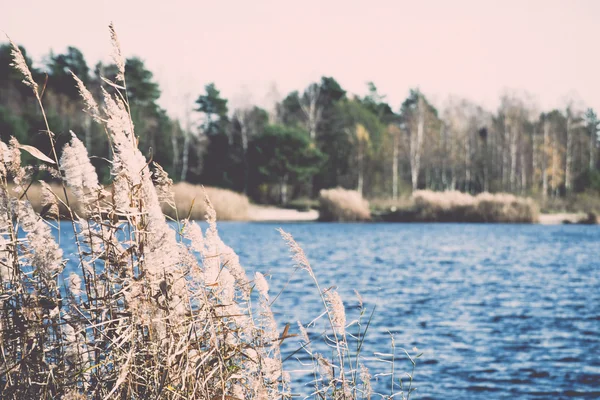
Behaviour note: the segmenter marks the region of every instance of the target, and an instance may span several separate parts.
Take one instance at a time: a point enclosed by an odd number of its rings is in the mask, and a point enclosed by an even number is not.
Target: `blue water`
[[[297,333],[295,321],[309,322],[323,312],[317,291],[304,271],[295,272],[287,248],[275,229],[281,227],[292,234],[303,247],[323,288],[336,286],[345,302],[349,321],[356,317],[358,304],[354,290],[359,291],[369,309],[376,307],[363,351],[367,366],[375,373],[389,371],[389,365],[375,360],[374,352],[390,353],[390,334],[394,335],[398,360],[396,371],[411,372],[409,361],[402,357],[400,347],[425,353],[417,361],[414,384],[418,389],[411,397],[419,399],[485,399],[600,398],[600,226],[491,225],[479,224],[290,224],[220,223],[219,228],[223,240],[236,250],[249,275],[257,270],[270,275],[272,297],[285,286],[285,290],[272,306],[280,326],[290,321],[292,333]],[[285,363],[288,370],[306,369],[293,357]],[[382,377],[373,385],[380,390],[389,389],[389,377]],[[289,355],[297,343],[291,339],[284,349],[284,356]],[[306,394],[311,390],[300,383],[294,386],[293,391]],[[292,377],[303,383],[307,379],[303,372],[292,372]],[[317,338],[323,324],[319,321],[310,338]],[[306,356],[298,352],[300,361],[307,361]]]

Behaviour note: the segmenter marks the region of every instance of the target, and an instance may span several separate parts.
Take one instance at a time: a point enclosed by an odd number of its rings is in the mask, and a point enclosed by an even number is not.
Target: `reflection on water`
[[[363,354],[372,359],[374,351],[390,352],[390,331],[400,347],[425,351],[416,368],[416,398],[460,398],[467,399],[600,397],[600,227],[586,226],[483,225],[471,224],[286,224],[221,223],[219,227],[223,240],[237,251],[249,274],[257,270],[271,274],[271,290],[275,294],[286,285],[293,269],[286,246],[274,228],[281,227],[294,235],[307,254],[323,288],[336,285],[345,302],[350,320],[355,317],[358,303],[353,289],[358,290],[368,307],[377,306]],[[306,324],[323,311],[316,290],[304,272],[297,271],[273,307],[280,326],[300,320]],[[386,372],[387,365],[367,360],[367,365],[375,372]],[[306,370],[292,357],[287,363],[288,370]],[[410,372],[408,360],[401,360],[395,367]],[[388,377],[374,384],[375,388],[389,388]],[[303,372],[294,372],[292,376],[300,382],[307,382]],[[298,384],[293,387],[295,392],[308,393],[310,389]],[[291,339],[285,349],[284,356],[297,347]],[[321,331],[321,323],[311,331],[316,337]],[[297,353],[300,361],[307,361],[305,354]]]

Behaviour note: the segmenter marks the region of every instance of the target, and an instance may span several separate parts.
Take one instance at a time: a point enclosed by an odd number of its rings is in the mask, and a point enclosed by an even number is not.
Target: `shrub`
[[[422,190],[413,192],[412,198],[420,219],[424,221],[455,222],[453,221],[468,221],[470,212],[474,209],[475,201],[471,195],[457,191],[437,192],[426,190]]]
[[[403,202],[386,214],[381,215],[384,220],[403,222],[483,222],[528,223],[537,222],[539,217],[539,210],[537,204],[530,198],[517,197],[511,194],[501,193],[491,194],[486,192],[473,196],[469,194],[456,191],[437,192],[426,190],[414,191],[410,200]]]
[[[8,145],[0,141],[0,346],[2,353],[0,391],[2,399],[183,399],[290,399],[290,376],[283,369],[280,342],[293,337],[287,325],[281,334],[272,311],[268,282],[260,272],[249,278],[234,251],[222,242],[217,229],[215,208],[207,197],[203,198],[208,226],[205,231],[195,222],[186,219],[169,225],[161,209],[161,202],[172,204],[171,180],[156,163],[152,170],[138,149],[125,96],[105,92],[102,111],[80,80],[75,78],[90,115],[107,129],[114,156],[111,166],[112,185],[105,189],[99,183],[83,143],[74,136],[58,158],[50,128],[46,123],[53,159],[34,149],[29,149],[61,183],[57,186],[41,185],[40,203],[46,218],[35,212],[28,198],[32,175],[20,164],[21,145],[13,138]],[[323,357],[312,350],[317,341],[309,341],[304,325],[300,325],[301,347],[309,353],[314,371],[313,395],[318,398],[353,399],[370,397],[370,375],[360,355],[368,324],[360,324],[365,310],[361,302],[359,318],[348,323],[343,302],[334,288],[322,290],[302,249],[289,234],[280,231],[291,250],[297,268],[308,274],[320,294],[330,331],[318,333],[332,358]],[[72,259],[66,259],[50,227],[58,222],[57,192],[64,194],[65,209],[72,227],[76,251]],[[22,72],[43,112],[41,97],[20,51],[12,43],[16,67]],[[111,24],[118,83],[107,81],[116,91],[125,86],[124,63],[116,36]],[[76,213],[67,188],[79,199],[81,214]],[[345,332],[348,325],[357,326],[358,336]],[[407,396],[413,390],[411,373]],[[394,382],[394,366],[391,362],[391,382]],[[397,382],[390,392],[399,388]]]
[[[600,196],[597,192],[591,191],[586,191],[586,192],[567,195],[566,197],[549,197],[545,199],[541,198],[539,200],[540,204],[542,204],[542,212],[547,213],[588,213],[600,214]]]
[[[518,223],[527,223],[538,222],[539,218],[539,209],[536,203],[530,198],[517,197],[511,194],[501,193],[494,194],[486,193],[480,193],[475,198],[476,207],[474,211],[473,219],[477,222],[495,222]]]
[[[370,220],[370,216],[369,203],[356,191],[338,188],[321,190],[319,194],[319,213],[320,211],[319,219],[323,221],[341,221],[345,222],[358,221],[365,221]]]

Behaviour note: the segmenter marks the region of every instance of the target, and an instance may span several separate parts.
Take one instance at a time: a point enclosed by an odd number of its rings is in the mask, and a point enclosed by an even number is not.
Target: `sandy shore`
[[[555,225],[564,223],[564,221],[568,221],[571,223],[576,223],[586,218],[586,214],[580,213],[559,213],[555,214],[539,214],[539,223],[545,225]]]
[[[261,222],[306,222],[315,221],[318,219],[319,215],[318,211],[314,210],[306,211],[299,211],[291,209],[286,209],[268,206],[255,205],[251,205],[248,211],[249,219],[250,221]]]

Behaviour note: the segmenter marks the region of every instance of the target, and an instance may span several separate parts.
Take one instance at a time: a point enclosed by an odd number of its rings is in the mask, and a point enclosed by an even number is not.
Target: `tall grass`
[[[245,195],[221,188],[209,187],[182,182],[172,185],[172,202],[168,201],[162,202],[162,210],[165,215],[172,219],[186,218],[192,220],[204,220],[207,209],[203,197],[208,196],[212,201],[219,220],[226,221],[245,221],[249,219],[249,200]],[[43,185],[38,182],[33,182],[27,190],[25,198],[30,202],[35,212],[44,215],[48,212],[44,208],[44,196],[46,192]],[[65,203],[66,197],[62,191],[61,186],[55,183],[48,184],[51,193],[57,197],[59,211],[61,218],[67,219],[70,215]],[[72,210],[79,216],[83,216],[85,210],[77,198],[67,186],[67,193]],[[108,193],[113,189],[108,185],[105,189]],[[15,189],[14,185],[9,185],[10,191]]]
[[[114,91],[113,95],[103,89],[103,107],[99,106],[80,80],[75,79],[90,115],[104,127],[112,145],[112,183],[107,189],[100,185],[85,148],[74,135],[59,158],[50,125],[45,129],[53,149],[50,157],[34,149],[21,146],[15,139],[0,145],[0,381],[2,399],[278,399],[291,398],[290,376],[284,369],[280,344],[295,337],[289,324],[280,329],[271,307],[277,296],[272,296],[266,278],[259,272],[249,277],[234,251],[219,238],[216,211],[208,197],[202,199],[208,225],[204,231],[198,223],[185,219],[169,225],[160,204],[175,205],[171,180],[160,166],[149,163],[139,151],[125,93],[127,85],[118,38],[110,25],[114,61],[120,71],[115,82],[104,80]],[[316,352],[317,339],[310,340],[306,325],[299,324],[301,350],[308,352],[312,361],[312,397],[347,399],[372,398],[370,374],[364,363],[362,345],[369,324],[362,303],[359,319],[347,322],[344,303],[334,288],[322,289],[305,254],[290,234],[280,231],[291,250],[295,265],[319,291],[329,329],[317,335],[328,349],[327,356]],[[41,214],[34,211],[28,199],[32,175],[20,162],[20,151],[26,148],[62,183],[56,186],[41,185]],[[76,252],[66,256],[51,230],[61,227],[58,203],[62,204],[72,226]],[[14,64],[23,74],[44,116],[42,97],[17,47],[13,45]],[[401,387],[391,362],[389,394],[408,398],[414,389]],[[79,199],[79,208],[74,207],[73,196]],[[66,268],[69,262],[76,265],[76,270]]]
[[[319,197],[320,212],[319,219],[323,221],[337,221],[341,222],[364,221],[370,220],[371,216],[368,201],[363,198],[357,191],[343,189],[339,188],[320,190]]]
[[[427,190],[414,191],[410,198],[403,201],[384,217],[393,221],[416,222],[465,222],[530,223],[537,222],[539,218],[539,209],[535,201],[529,198],[518,197],[511,194],[501,193],[481,193],[475,196],[457,191],[436,192]]]
[[[245,221],[249,219],[249,200],[245,195],[225,189],[212,187],[204,187],[183,182],[173,185],[173,190],[175,208],[165,203],[163,206],[163,212],[171,218],[180,218],[185,217],[194,220],[203,220],[207,210],[205,202],[202,200],[206,194],[213,203],[219,220]]]

